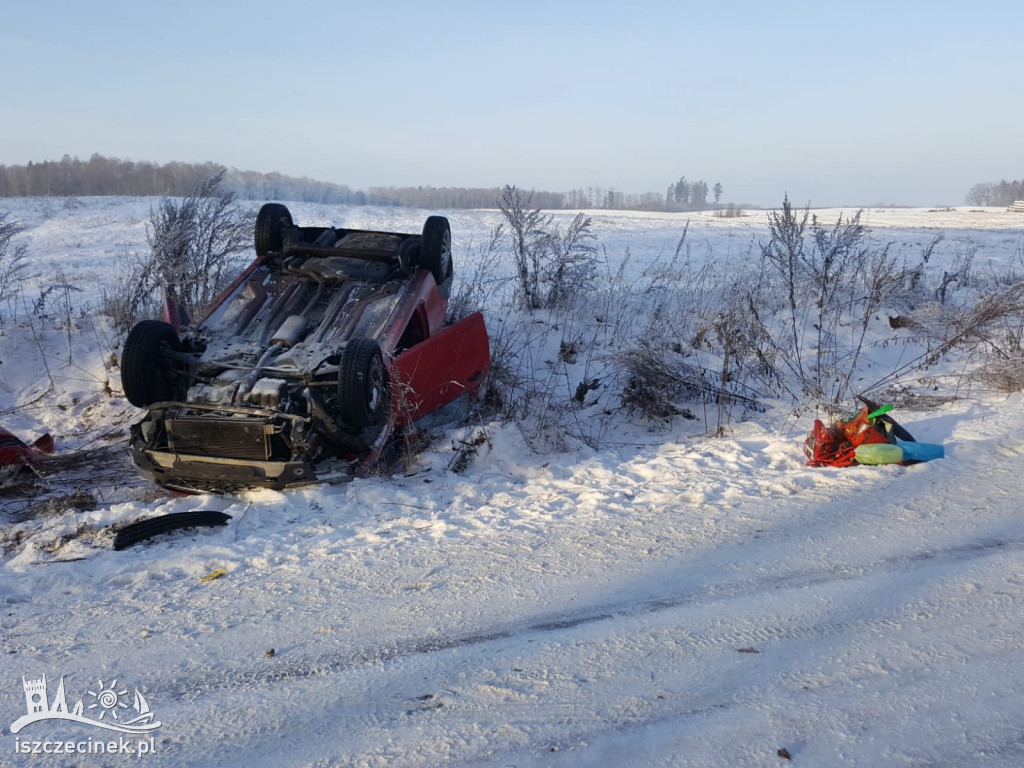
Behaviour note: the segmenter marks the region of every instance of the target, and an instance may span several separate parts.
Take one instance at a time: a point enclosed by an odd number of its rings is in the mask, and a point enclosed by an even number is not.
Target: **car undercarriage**
[[[141,320],[128,335],[122,356],[122,381],[127,399],[148,412],[131,430],[131,451],[136,465],[159,485],[185,491],[255,487],[283,488],[312,482],[345,479],[380,466],[403,431],[417,420],[458,399],[471,400],[478,395],[489,368],[489,346],[483,320],[478,313],[446,326],[447,299],[453,279],[450,228],[444,217],[430,216],[419,235],[324,227],[296,227],[286,207],[272,202],[261,209],[256,225],[256,260],[224,291],[199,323],[182,327],[182,311],[170,296],[165,301],[164,320]]]

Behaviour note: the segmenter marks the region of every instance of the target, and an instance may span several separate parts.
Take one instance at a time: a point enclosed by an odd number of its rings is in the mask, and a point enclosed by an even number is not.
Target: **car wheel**
[[[427,269],[431,272],[443,296],[447,300],[450,290],[452,277],[454,272],[451,245],[451,232],[448,218],[441,216],[429,216],[425,222],[422,233],[419,264],[422,268]]]
[[[294,226],[291,215],[287,207],[278,203],[267,203],[262,206],[257,216],[255,228],[255,250],[258,258],[262,259],[272,252],[280,252],[283,247],[283,230]]]
[[[373,338],[361,337],[350,340],[346,345],[341,356],[338,383],[338,413],[345,422],[355,427],[366,427],[379,424],[386,420],[390,406],[390,383],[380,346]]]
[[[179,367],[167,353],[181,351],[181,343],[175,329],[166,322],[155,320],[143,320],[135,325],[128,334],[121,356],[121,378],[123,391],[129,402],[137,407],[144,408],[156,402],[179,399],[184,393],[184,381]]]

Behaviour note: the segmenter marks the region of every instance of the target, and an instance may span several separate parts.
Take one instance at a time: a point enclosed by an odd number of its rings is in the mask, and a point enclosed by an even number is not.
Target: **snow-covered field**
[[[951,385],[936,408],[894,414],[921,441],[945,444],[946,459],[907,467],[807,468],[800,448],[813,416],[775,407],[713,439],[699,409],[696,420],[654,425],[620,415],[593,446],[542,455],[531,452],[516,425],[496,423],[449,429],[402,474],[283,493],[260,491],[229,497],[171,497],[135,477],[123,453],[127,425],[141,414],[122,400],[116,362],[120,341],[108,322],[94,313],[127,251],[143,250],[150,200],[104,198],[79,201],[2,200],[0,206],[25,226],[31,261],[17,302],[5,307],[0,350],[0,424],[29,440],[48,430],[57,437],[57,469],[25,492],[0,495],[0,765],[91,765],[517,766],[1019,766],[1024,764],[1024,396],[973,389],[962,398]],[[1012,272],[1024,252],[1024,217],[993,209],[947,211],[870,209],[863,213],[876,241],[914,252],[944,233],[934,258],[951,260],[970,250],[976,271]],[[689,250],[727,261],[753,254],[766,233],[764,212],[741,217],[594,212],[594,232],[610,263],[628,249],[638,268],[674,253],[687,220]],[[143,739],[153,754],[24,755],[33,742],[73,742],[80,751],[123,734],[65,720],[40,720],[13,734],[8,727],[27,713],[23,683],[47,676],[49,705],[63,676],[68,711],[81,699],[87,719],[134,716],[132,692],[141,691],[161,726]],[[231,514],[227,528],[180,532],[115,553],[110,525],[146,516],[203,508]],[[418,231],[424,211],[291,205],[298,221]],[[461,276],[499,218],[496,212],[449,212]],[[482,427],[489,436],[463,473],[452,470],[463,439]]]

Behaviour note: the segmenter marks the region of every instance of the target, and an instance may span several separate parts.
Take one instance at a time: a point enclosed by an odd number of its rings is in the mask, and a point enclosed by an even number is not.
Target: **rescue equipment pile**
[[[843,467],[858,464],[911,464],[944,457],[944,447],[940,445],[917,442],[912,435],[889,415],[893,405],[879,406],[871,401],[860,397],[865,404],[856,414],[844,420],[838,420],[829,428],[819,419],[815,420],[812,431],[805,440],[804,451],[809,466],[830,466]]]

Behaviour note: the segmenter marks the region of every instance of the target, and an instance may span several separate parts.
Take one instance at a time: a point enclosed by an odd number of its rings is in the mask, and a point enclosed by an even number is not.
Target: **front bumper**
[[[335,466],[331,472],[318,472],[308,461],[263,461],[177,454],[153,449],[138,449],[133,447],[131,451],[132,459],[142,474],[155,483],[168,489],[186,492],[230,492],[252,488],[265,488],[278,490],[321,482],[351,480],[353,473],[347,465]]]
[[[354,473],[352,463],[332,457],[321,461],[315,446],[319,441],[308,419],[259,408],[240,408],[177,403],[160,403],[153,405],[146,417],[131,428],[130,450],[133,461],[143,475],[160,486],[181,492],[231,492],[251,488],[282,489],[322,482],[343,482],[351,479]]]

